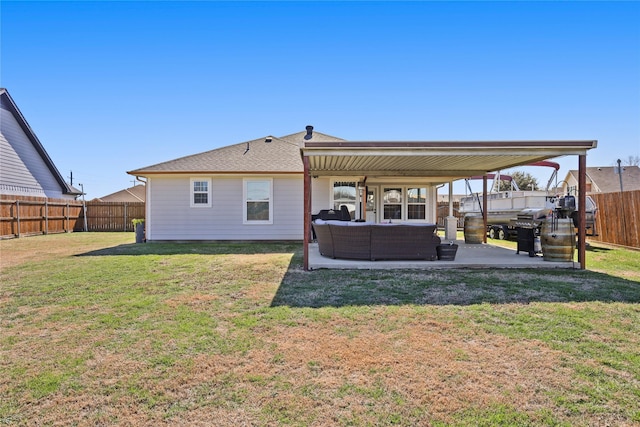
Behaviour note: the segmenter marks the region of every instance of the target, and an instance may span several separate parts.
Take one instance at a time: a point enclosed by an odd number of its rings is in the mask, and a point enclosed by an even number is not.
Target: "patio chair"
[[[347,206],[346,205],[342,205],[340,206],[341,220],[344,221],[351,221],[351,219],[352,219]]]

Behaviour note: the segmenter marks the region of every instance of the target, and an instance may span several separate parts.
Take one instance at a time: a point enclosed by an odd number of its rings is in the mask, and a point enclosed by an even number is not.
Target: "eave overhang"
[[[304,172],[302,170],[298,171],[226,171],[204,170],[169,171],[159,171],[140,169],[138,170],[126,171],[127,174],[135,176],[144,176],[142,177],[157,175],[187,175],[191,176],[196,175],[228,175],[232,176],[241,175],[245,176],[248,175],[300,175]]]

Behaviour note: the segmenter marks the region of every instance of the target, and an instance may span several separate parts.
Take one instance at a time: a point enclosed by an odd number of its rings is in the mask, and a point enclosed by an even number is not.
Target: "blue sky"
[[[74,184],[83,183],[88,198],[99,197],[133,185],[125,171],[268,135],[281,136],[304,130],[309,123],[321,132],[351,140],[462,140],[597,139],[600,145],[587,156],[587,166],[612,166],[616,159],[640,155],[640,2],[186,2],[16,2],[0,1],[0,86],[6,87],[65,178],[73,170]],[[560,159],[562,177],[570,169],[577,169],[577,157]],[[546,184],[550,170],[524,169]]]

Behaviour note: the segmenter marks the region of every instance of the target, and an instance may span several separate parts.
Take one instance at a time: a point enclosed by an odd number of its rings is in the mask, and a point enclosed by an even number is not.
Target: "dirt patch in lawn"
[[[241,424],[279,425],[278,419],[305,419],[305,425],[347,425],[352,422],[362,425],[386,424],[380,418],[396,416],[426,425],[434,421],[453,422],[455,414],[470,408],[486,408],[492,405],[504,405],[532,414],[552,406],[548,391],[563,390],[563,382],[570,374],[561,361],[561,354],[536,341],[522,342],[477,331],[461,336],[453,325],[430,318],[404,323],[402,314],[389,316],[388,323],[400,322],[397,329],[386,331],[383,323],[377,328],[342,318],[335,318],[326,322],[295,326],[282,326],[268,332],[269,337],[261,348],[250,351],[241,358],[221,355],[198,355],[189,364],[173,367],[173,376],[155,385],[169,395],[173,405],[189,409],[167,420],[230,426]]]
[[[277,346],[294,377],[316,384],[320,389],[329,391],[326,418],[338,407],[364,414],[370,404],[386,406],[389,412],[394,411],[394,402],[400,400],[407,402],[410,408],[425,408],[428,418],[449,421],[448,415],[470,407],[481,407],[490,404],[512,405],[526,411],[534,411],[550,405],[545,390],[561,388],[564,375],[559,353],[538,342],[517,342],[475,330],[466,337],[451,333],[457,329],[450,325],[430,319],[400,325],[397,330],[387,331],[364,329],[341,320],[322,326],[289,328],[278,331]]]

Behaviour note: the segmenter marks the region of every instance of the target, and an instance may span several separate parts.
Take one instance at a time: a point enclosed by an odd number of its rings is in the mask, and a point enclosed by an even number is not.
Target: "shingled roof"
[[[592,192],[616,192],[620,191],[620,178],[616,171],[617,167],[587,167],[586,172],[587,180],[592,183]],[[623,166],[622,178],[624,191],[640,190],[640,167],[636,166]],[[578,170],[572,170],[567,172],[578,179]]]
[[[300,154],[300,142],[307,136],[308,132],[304,131],[281,137],[266,136],[258,139],[231,145],[157,164],[130,171],[128,173],[134,175],[192,173],[223,174],[234,173],[250,174],[271,173],[303,173],[303,166]],[[313,131],[311,138],[305,140],[310,141],[339,142],[344,140],[339,138]]]
[[[112,193],[108,195],[98,198],[92,199],[96,201],[107,202],[145,202],[146,196],[146,190],[145,185],[135,185],[135,186]]]

